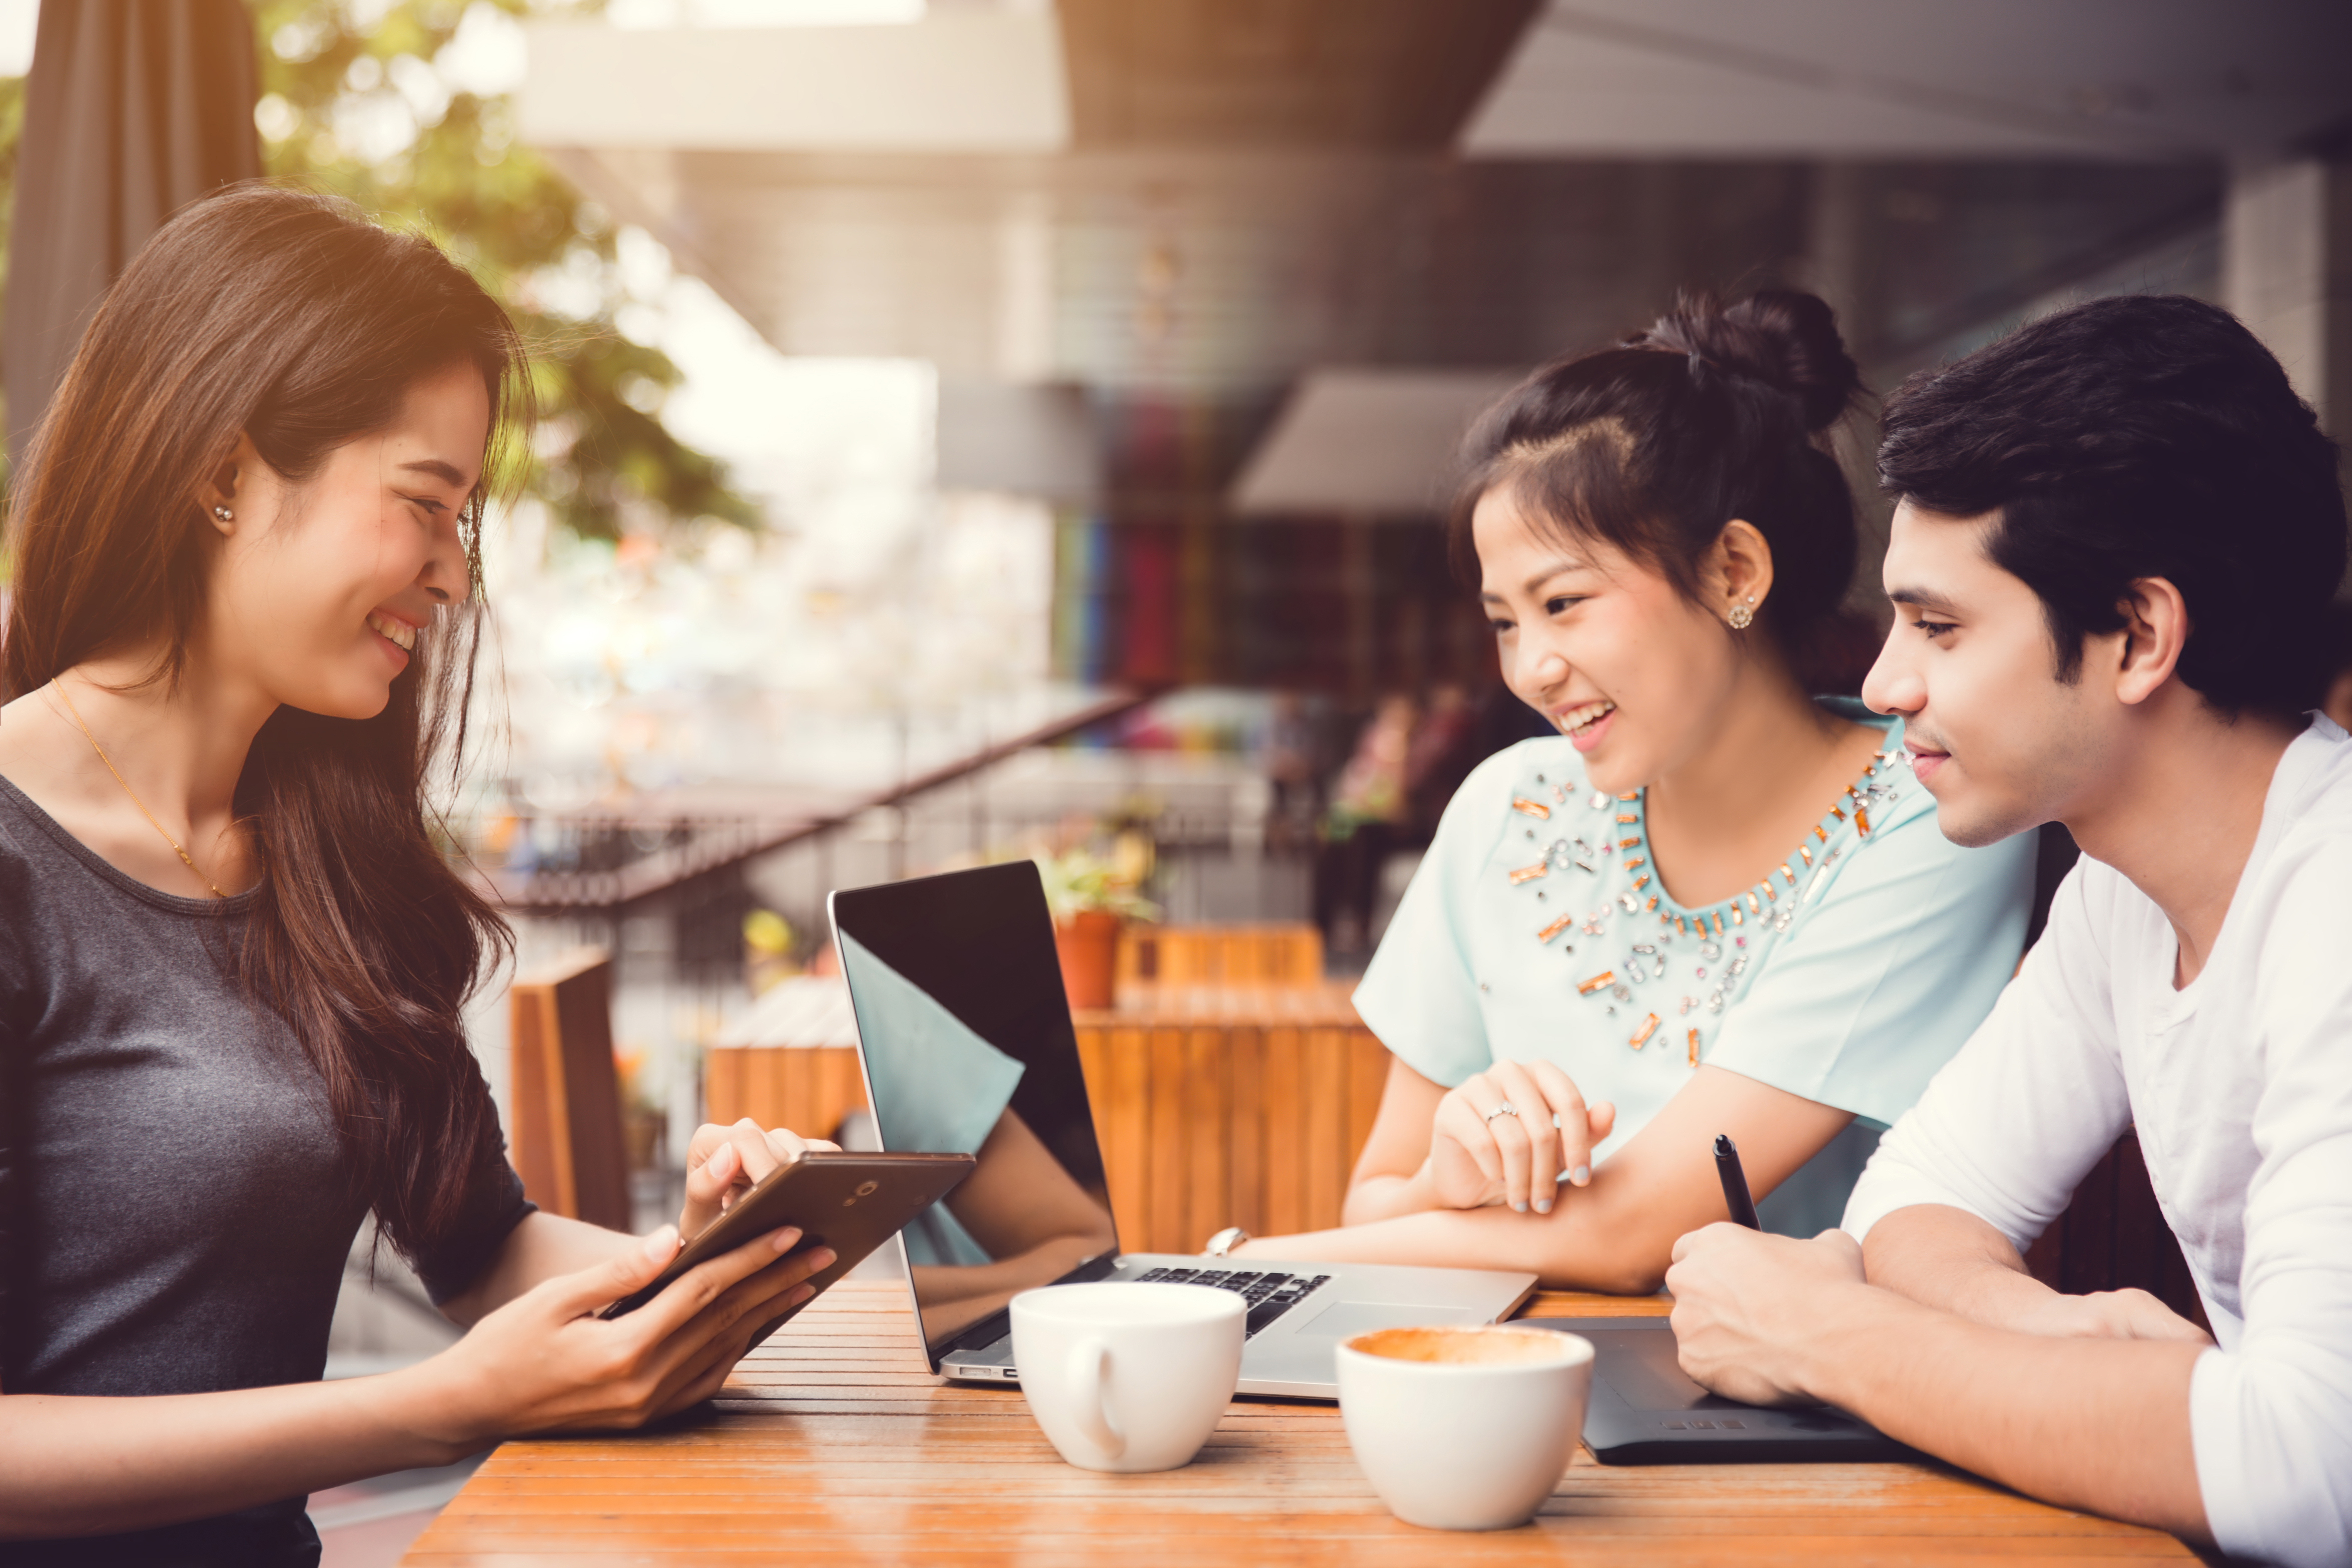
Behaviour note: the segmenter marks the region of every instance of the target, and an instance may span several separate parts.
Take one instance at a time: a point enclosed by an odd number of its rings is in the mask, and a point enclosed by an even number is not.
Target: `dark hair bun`
[[[1465,474],[1449,527],[1452,559],[1469,581],[1477,581],[1473,515],[1482,494],[1507,486],[1520,509],[1565,537],[1600,540],[1661,571],[1689,601],[1699,602],[1705,565],[1727,523],[1739,518],[1761,533],[1774,559],[1773,586],[1756,624],[1801,674],[1853,580],[1859,543],[1853,492],[1825,435],[1864,392],[1827,304],[1808,294],[1771,290],[1729,304],[1686,295],[1651,328],[1611,348],[1545,365],[1480,418],[1464,444]]]
[[[1845,415],[1864,390],[1859,370],[1842,341],[1832,308],[1815,295],[1786,290],[1763,290],[1727,306],[1706,297],[1685,295],[1647,331],[1628,340],[1628,345],[1661,348],[1693,356],[1716,371],[1761,382],[1785,392],[1799,402],[1807,432],[1822,432]]]

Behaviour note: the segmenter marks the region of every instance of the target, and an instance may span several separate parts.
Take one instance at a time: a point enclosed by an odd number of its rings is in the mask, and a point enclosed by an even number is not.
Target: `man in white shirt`
[[[2140,297],[2076,306],[1904,387],[1888,403],[1881,482],[1899,501],[1884,574],[1897,621],[1864,694],[1874,708],[1904,713],[1916,771],[1949,838],[1977,845],[2055,820],[2070,828],[2084,856],[2058,891],[2047,930],[1988,1019],[1882,1142],[1837,1230],[1807,1242],[1716,1225],[1682,1238],[1667,1281],[1685,1368],[1730,1397],[1834,1403],[1910,1444],[2042,1499],[2151,1524],[2232,1553],[2300,1565],[2352,1563],[2352,743],[2315,706],[2324,612],[2346,567],[2345,512],[2333,449],[2271,355],[2226,313],[2188,298]],[[2213,1329],[2212,1338],[2139,1291],[2062,1297],[2028,1275],[2020,1254],[2063,1209],[2087,1169],[2132,1126]]]

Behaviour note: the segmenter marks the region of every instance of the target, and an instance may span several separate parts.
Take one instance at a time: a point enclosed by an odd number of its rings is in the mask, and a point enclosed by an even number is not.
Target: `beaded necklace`
[[[1507,872],[1513,888],[1532,888],[1535,901],[1549,904],[1552,890],[1572,897],[1569,888],[1537,886],[1571,872],[1599,876],[1607,858],[1622,854],[1622,870],[1638,874],[1617,898],[1582,915],[1562,912],[1534,931],[1539,946],[1579,934],[1605,954],[1616,952],[1610,925],[1621,916],[1631,924],[1654,914],[1656,927],[1630,924],[1615,933],[1622,957],[1574,984],[1575,994],[1616,1017],[1620,1004],[1643,1009],[1626,1042],[1639,1052],[1659,1033],[1665,1009],[1685,1019],[1702,1007],[1710,1018],[1722,1014],[1751,964],[1750,937],[1784,935],[1849,846],[1832,841],[1850,821],[1856,848],[1870,839],[1870,810],[1890,807],[1901,798],[1892,776],[1908,753],[1879,751],[1788,858],[1751,887],[1696,910],[1676,906],[1656,887],[1646,852],[1645,790],[1574,798],[1570,785],[1536,775],[1538,789],[1551,799],[1516,795],[1510,808],[1525,819],[1553,824],[1558,833],[1534,862]],[[1704,1041],[1701,1025],[1684,1026],[1688,1065],[1699,1064]],[[1690,988],[1670,997],[1675,988],[1641,994],[1685,967]],[[1571,825],[1580,810],[1585,819],[1580,834]],[[1677,942],[1695,939],[1695,946],[1677,954]]]

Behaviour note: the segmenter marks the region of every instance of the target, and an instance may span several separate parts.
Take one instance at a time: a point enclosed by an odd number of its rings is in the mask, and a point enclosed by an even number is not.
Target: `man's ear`
[[[2136,579],[2118,608],[2126,625],[2112,640],[2116,650],[2116,695],[2126,704],[2137,705],[2150,696],[2173,675],[2191,627],[2183,597],[2174,584],[2163,578]]]

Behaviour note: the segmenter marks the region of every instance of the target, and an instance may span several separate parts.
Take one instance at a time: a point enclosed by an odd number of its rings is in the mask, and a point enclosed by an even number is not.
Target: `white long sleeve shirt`
[[[2046,931],[1986,1021],[1886,1135],[1853,1194],[1843,1228],[1858,1238],[1891,1211],[1916,1204],[1948,1204],[1981,1217],[2023,1250],[2064,1208],[2080,1179],[2126,1128],[2136,1126],[2158,1200],[2182,1249],[2219,1342],[2192,1371],[2190,1416],[2196,1469],[2209,1524],[2225,1552],[2297,1566],[2352,1563],[2352,739],[2317,716],[2281,758],[2265,800],[2262,826],[2207,965],[2189,986],[2175,989],[2176,939],[2162,910],[2116,871],[2085,857],[2059,888]]]

